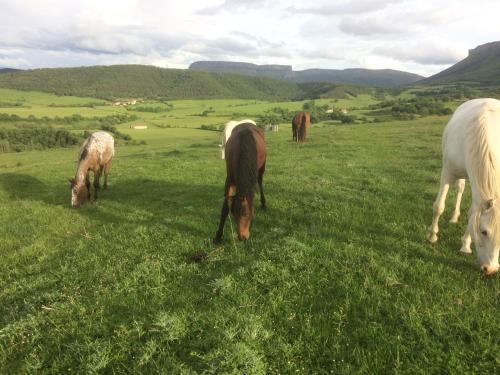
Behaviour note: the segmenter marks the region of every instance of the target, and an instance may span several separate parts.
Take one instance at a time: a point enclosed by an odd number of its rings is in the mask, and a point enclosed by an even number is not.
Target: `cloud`
[[[427,43],[429,44],[395,45],[388,47],[382,47],[376,48],[373,52],[380,56],[388,56],[397,60],[414,62],[425,65],[448,65],[456,63],[467,56],[467,51],[457,48],[450,47],[443,44],[439,44]]]
[[[294,6],[287,8],[287,11],[294,14],[310,14],[322,16],[332,16],[346,14],[359,14],[368,13],[381,10],[389,6],[393,3],[399,2],[396,0],[348,0],[350,1],[336,2],[335,4],[327,3],[317,6],[296,7]]]
[[[32,66],[26,59],[22,58],[16,58],[1,56],[0,54],[0,68],[7,68],[11,67],[24,68],[28,68]]]
[[[379,18],[358,18],[350,17],[342,19],[339,25],[339,29],[344,33],[359,36],[373,36],[397,34],[401,34],[406,32],[405,28],[399,25],[387,21],[387,19]]]
[[[460,9],[447,9],[446,11],[441,9],[433,9],[426,7],[408,10],[406,7],[398,6],[391,9],[373,15],[361,16],[346,16],[340,19],[339,28],[344,33],[356,36],[363,36],[406,35],[410,34],[415,35],[422,31],[448,24],[455,23],[466,18],[466,12]]]
[[[207,59],[217,59],[240,58],[244,55],[247,59],[265,56],[270,57],[290,57],[290,51],[284,43],[279,43],[271,42],[263,38],[253,36],[246,33],[236,31],[224,36],[218,38],[204,39],[197,38],[192,40],[184,46],[187,51],[197,54],[202,58]]]
[[[87,52],[93,54],[132,54],[143,55],[155,51],[166,53],[182,46],[185,40],[185,36],[175,36],[167,35],[158,30],[146,27],[132,25],[124,26],[115,26],[82,24],[65,30],[43,28],[36,30],[21,30],[9,38],[4,38],[0,43],[0,47],[30,48],[51,51],[66,51]]]
[[[361,67],[393,68],[430,74],[461,58],[469,48],[500,38],[496,20],[500,11],[500,3],[489,0],[477,0],[473,2],[450,0],[435,1],[430,0],[215,0],[200,2],[196,0],[171,1],[151,0],[142,3],[135,0],[74,0],[70,2],[62,0],[48,0],[41,2],[26,0],[0,0],[0,57],[2,64],[16,67],[36,67],[138,63],[181,68],[186,68],[193,60],[208,59],[247,61],[262,64],[271,63],[292,65],[296,68],[338,68]]]
[[[226,12],[242,12],[251,9],[262,9],[262,6],[272,1],[268,0],[225,0],[222,4],[203,8],[197,11],[196,14],[203,15],[215,15],[219,13]]]

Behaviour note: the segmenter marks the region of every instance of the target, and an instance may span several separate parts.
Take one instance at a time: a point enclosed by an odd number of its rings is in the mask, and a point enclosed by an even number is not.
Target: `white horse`
[[[471,236],[475,244],[478,262],[481,269],[487,275],[495,274],[499,269],[500,229],[500,162],[500,101],[495,99],[473,99],[459,106],[444,130],[442,143],[443,155],[443,161],[439,193],[434,204],[434,216],[427,237],[431,243],[435,243],[437,239],[439,217],[444,211],[446,197],[450,184],[456,182],[458,191],[454,212],[450,221],[456,223],[460,215],[460,203],[464,189],[466,177],[470,180],[472,195],[472,205],[469,212],[468,226],[462,240],[462,246],[460,250],[464,253],[471,253]]]
[[[254,125],[256,125],[255,121],[248,119],[244,119],[246,120],[234,121],[230,121],[225,124],[224,129],[222,133],[221,148],[221,159],[225,159],[225,146],[234,128],[238,125],[245,123],[250,123]]]

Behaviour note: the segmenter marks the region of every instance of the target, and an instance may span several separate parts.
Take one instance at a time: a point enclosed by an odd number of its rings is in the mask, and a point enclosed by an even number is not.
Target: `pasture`
[[[235,230],[227,221],[222,246],[211,243],[217,227],[224,189],[225,167],[219,156],[220,133],[198,129],[201,124],[221,124],[235,113],[253,116],[277,105],[298,111],[301,102],[277,103],[242,100],[174,100],[171,112],[138,113],[148,130],[131,130],[127,122],[116,127],[146,145],[117,145],[107,191],[101,191],[99,201],[76,210],[70,208],[70,191],[66,179],[74,174],[78,147],[0,154],[0,373],[330,373],[341,374],[364,373],[494,373],[500,366],[499,317],[500,277],[486,277],[477,269],[475,257],[458,254],[471,192],[467,185],[459,225],[449,224],[453,190],[441,222],[439,243],[430,246],[425,239],[439,182],[441,133],[448,116],[367,124],[343,125],[330,121],[312,125],[304,146],[293,144],[290,123],[280,125],[279,133],[266,133],[268,157],[264,183],[268,208],[264,212],[257,207],[249,241],[238,243]],[[49,106],[59,99],[81,104],[88,99],[50,97],[34,93],[32,108],[37,116],[81,113],[89,116],[131,112],[104,103],[93,108]],[[341,103],[355,108],[372,103],[374,99],[363,97]],[[14,91],[0,90],[0,102],[13,101]],[[209,256],[201,262],[193,262],[193,254],[206,252]],[[13,107],[0,109],[3,114],[26,110]],[[211,106],[208,116],[197,116]],[[76,133],[82,129],[65,126]]]

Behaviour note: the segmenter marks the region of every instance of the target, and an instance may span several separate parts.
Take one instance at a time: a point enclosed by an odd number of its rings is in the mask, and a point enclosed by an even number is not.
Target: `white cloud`
[[[374,49],[374,53],[383,56],[388,56],[394,59],[405,62],[408,61],[414,62],[425,65],[450,65],[459,61],[467,56],[467,50],[447,46],[446,43],[438,44],[434,42],[430,42],[428,43],[395,45],[386,47],[382,47]]]
[[[218,13],[225,12],[232,12],[230,13],[238,12],[242,12],[251,9],[256,9],[260,8],[267,3],[271,3],[271,0],[226,0],[220,4],[203,8],[197,11],[196,13],[202,15],[214,15]]]
[[[287,11],[294,14],[308,14],[308,13],[321,16],[335,16],[345,14],[361,14],[381,10],[400,0],[350,0],[348,1],[327,2],[319,5],[311,5],[300,7],[292,6],[287,8]]]
[[[400,34],[406,32],[404,28],[396,24],[389,23],[385,20],[378,18],[361,18],[348,17],[350,18],[345,18],[340,22],[339,29],[343,32],[349,34],[360,36],[366,36],[370,37],[375,36],[395,34]]]
[[[67,66],[122,63],[141,63],[169,67],[186,68],[192,61],[205,59],[234,60],[258,63],[273,63],[293,65],[295,69],[366,67],[401,69],[427,75],[437,72],[463,57],[466,51],[480,44],[500,39],[497,17],[500,12],[500,2],[488,0],[477,0],[473,3],[462,0],[443,0],[438,3],[432,0],[341,0],[337,1],[285,0],[207,0],[202,3],[196,0],[171,1],[151,0],[140,2],[136,0],[75,0],[70,2],[61,0],[46,0],[42,2],[23,0],[0,0],[0,66],[17,67]]]

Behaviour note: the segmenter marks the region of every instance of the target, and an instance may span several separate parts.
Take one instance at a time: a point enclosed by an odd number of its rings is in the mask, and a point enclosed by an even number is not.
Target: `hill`
[[[299,71],[294,71],[290,65],[258,65],[249,63],[216,61],[199,61],[191,64],[189,68],[191,70],[225,73],[233,73],[256,77],[268,77],[296,82],[325,82],[341,84],[351,84],[386,87],[393,87],[413,83],[425,78],[416,74],[400,71],[388,69],[375,70],[365,69],[346,69],[342,70],[330,69],[310,69]]]
[[[308,83],[302,84],[263,77],[251,77],[234,74],[175,69],[167,69],[150,66],[138,65],[116,65],[112,66],[101,66],[70,68],[58,68],[26,70],[0,74],[0,87],[13,89],[41,91],[62,95],[93,97],[107,99],[135,97],[150,98],[180,99],[193,98],[239,98],[244,99],[283,100],[288,99],[293,100],[323,97],[343,98],[348,94],[354,94],[367,91],[367,88],[352,87],[348,88],[337,85],[325,83]]]
[[[496,85],[500,84],[500,41],[481,45],[469,51],[468,56],[454,65],[447,69],[428,78],[418,83],[434,84],[453,83],[463,82],[476,83],[488,85]]]
[[[19,69],[9,68],[0,68],[0,74],[3,73],[10,73],[20,71]]]

